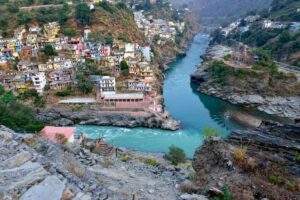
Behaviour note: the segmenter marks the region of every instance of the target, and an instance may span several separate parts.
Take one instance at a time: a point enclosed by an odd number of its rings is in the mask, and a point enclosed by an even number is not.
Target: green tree
[[[123,75],[128,75],[129,73],[129,66],[125,60],[122,60],[120,64],[120,68]]]
[[[13,91],[9,91],[7,92],[6,92],[1,96],[0,101],[5,104],[10,104],[14,102],[15,102],[16,99],[12,92]]]
[[[63,29],[63,33],[65,36],[72,37],[76,36],[77,33],[75,29],[73,28],[67,28],[69,27]]]
[[[77,78],[76,76],[77,82],[77,86],[80,91],[84,94],[88,94],[92,92],[93,88],[93,84],[92,83],[89,79],[90,78],[86,77],[84,74],[77,74]]]
[[[31,14],[26,12],[19,12],[17,15],[18,19],[18,23],[21,25],[24,25],[29,23],[33,18]]]
[[[76,6],[75,15],[77,20],[83,25],[89,25],[91,21],[91,11],[89,7],[86,3],[80,3]]]
[[[47,56],[56,56],[57,54],[56,50],[54,48],[51,44],[46,44],[44,48],[43,49],[44,54]]]
[[[292,40],[292,37],[289,32],[285,30],[285,31],[282,32],[279,37],[279,41],[283,44],[288,42]]]
[[[165,156],[166,159],[170,161],[173,165],[178,165],[180,163],[184,163],[186,160],[186,156],[185,152],[181,148],[177,147],[174,145],[173,145],[169,147],[169,151]]]
[[[0,96],[2,96],[5,92],[5,90],[3,86],[1,84],[0,87]]]
[[[7,3],[7,10],[11,13],[15,14],[19,12],[19,8],[17,4],[13,3],[9,3],[8,5]]]

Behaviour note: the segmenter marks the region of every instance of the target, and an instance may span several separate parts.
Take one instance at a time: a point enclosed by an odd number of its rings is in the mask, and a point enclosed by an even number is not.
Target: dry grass
[[[79,163],[75,160],[71,158],[67,158],[67,156],[64,160],[64,165],[69,172],[74,175],[80,178],[83,178],[84,177],[86,173],[86,169]]]
[[[59,144],[63,144],[63,145],[67,143],[68,141],[66,137],[62,134],[57,134],[55,135],[55,139]]]
[[[236,148],[233,153],[233,157],[237,164],[240,164],[245,162],[246,160],[247,149],[243,147],[238,147],[240,148]]]

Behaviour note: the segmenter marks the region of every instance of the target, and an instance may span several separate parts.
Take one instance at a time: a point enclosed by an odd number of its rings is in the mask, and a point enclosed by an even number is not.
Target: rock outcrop
[[[246,107],[252,107],[268,114],[281,117],[288,118],[295,121],[299,121],[300,117],[300,96],[290,96],[286,97],[282,96],[266,96],[255,93],[251,94],[247,94],[247,91],[241,92],[233,91],[233,89],[228,87],[224,87],[213,83],[210,79],[209,73],[206,71],[207,67],[204,63],[195,73],[191,75],[191,81],[198,85],[198,91],[208,95],[214,96],[234,104],[240,105]]]
[[[263,122],[261,126],[254,130],[243,130],[233,131],[227,139],[213,138],[205,141],[204,145],[196,151],[194,158],[193,166],[196,172],[196,185],[199,186],[199,192],[206,193],[212,188],[221,190],[225,185],[229,188],[235,199],[243,200],[250,199],[261,199],[265,198],[278,200],[287,199],[295,200],[300,198],[299,191],[300,165],[299,161],[300,149],[300,126],[285,125],[269,122]]]
[[[101,111],[93,109],[85,109],[81,111],[72,111],[67,109],[59,108],[52,108],[37,112],[37,118],[47,124],[58,126],[68,126],[76,124],[87,125],[112,126],[127,127],[129,128],[138,127],[157,128],[169,130],[178,130],[180,126],[179,122],[167,116],[157,114],[149,112],[115,112]]]

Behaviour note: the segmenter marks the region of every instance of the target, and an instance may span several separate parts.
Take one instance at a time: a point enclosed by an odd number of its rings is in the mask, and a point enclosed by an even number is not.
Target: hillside
[[[247,13],[247,12],[258,9],[259,10],[270,7],[271,0],[192,0],[188,2],[185,1],[181,3],[187,6],[196,13],[197,13],[202,20],[202,23],[208,24],[213,23],[223,23],[236,18]],[[179,0],[172,0],[170,1],[176,4],[180,4]]]
[[[142,33],[138,29],[134,21],[133,15],[131,10],[127,9],[125,5],[120,3],[120,4],[113,5],[106,3],[99,3],[93,11],[86,10],[86,21],[81,22],[81,21],[76,15],[76,9],[78,9],[78,5],[77,1],[72,1],[72,4],[66,3],[67,1],[48,0],[46,4],[44,1],[32,1],[33,3],[18,2],[8,1],[0,5],[1,16],[0,17],[0,34],[5,37],[8,36],[12,36],[14,31],[18,26],[23,25],[37,24],[42,25],[47,22],[58,21],[62,27],[62,33],[71,32],[72,35],[80,33],[86,25],[89,25],[94,33],[103,37],[109,38],[107,37],[128,41],[143,42],[144,38]]]
[[[275,20],[284,21],[300,21],[300,12],[296,12],[298,11],[296,10],[300,8],[300,1],[296,0],[273,0],[272,5],[271,15],[271,19]]]
[[[300,12],[297,11],[297,8],[300,8],[300,2],[297,0],[292,0],[280,1],[274,0],[271,8],[269,14],[264,12],[255,13],[260,15],[259,19],[252,22],[247,22],[246,18],[243,19],[237,28],[233,30],[228,34],[224,38],[223,32],[219,30],[214,34],[214,42],[221,43],[229,44],[230,45],[236,41],[239,41],[253,47],[258,47],[270,52],[271,55],[278,61],[290,64],[296,66],[300,66],[300,59],[299,55],[300,47],[300,35],[299,28],[297,28],[297,23],[300,19]],[[295,28],[291,28],[293,23],[294,23]]]

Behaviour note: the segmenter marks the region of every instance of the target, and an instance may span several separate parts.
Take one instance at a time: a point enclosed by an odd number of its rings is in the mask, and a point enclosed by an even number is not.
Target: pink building
[[[59,135],[65,136],[63,137],[70,143],[74,142],[75,127],[61,127],[45,126],[40,132],[42,137],[46,139],[50,140],[54,142],[58,142]]]

